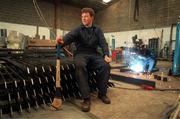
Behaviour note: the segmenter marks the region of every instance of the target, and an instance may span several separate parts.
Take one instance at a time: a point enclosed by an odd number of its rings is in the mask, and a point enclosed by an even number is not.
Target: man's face
[[[94,17],[90,16],[90,14],[88,13],[82,13],[81,18],[83,25],[88,26],[90,26],[92,24]]]

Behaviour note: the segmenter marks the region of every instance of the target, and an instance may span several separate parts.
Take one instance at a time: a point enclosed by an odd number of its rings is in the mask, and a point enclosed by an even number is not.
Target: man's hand
[[[56,39],[56,43],[59,44],[63,44],[64,42],[61,36],[57,36]]]
[[[105,55],[104,60],[108,63],[110,63],[112,61],[111,57],[107,56],[108,55]]]

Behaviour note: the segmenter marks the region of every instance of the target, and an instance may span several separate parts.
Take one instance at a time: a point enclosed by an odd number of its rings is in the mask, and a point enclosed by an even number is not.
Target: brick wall
[[[98,12],[95,19],[97,24],[100,25],[105,32],[129,31],[131,30],[146,29],[152,28],[167,27],[173,23],[177,23],[177,19],[180,14],[180,0],[139,0],[139,10],[140,12],[138,22],[133,21],[134,8],[134,4],[135,0],[120,0],[116,3],[103,10]],[[35,25],[46,26],[39,18],[37,14],[33,5],[33,0],[0,0],[0,21],[14,23],[31,25]],[[64,4],[59,3],[57,18],[57,26],[63,30],[69,30],[77,26],[81,22],[80,17],[80,11],[81,9],[76,7]],[[47,2],[43,0],[37,0],[45,18],[50,26],[54,26],[54,7],[53,3]]]
[[[175,23],[179,20],[177,19],[180,14],[180,0],[139,0],[139,17],[138,22],[135,22],[133,19],[134,12],[135,0],[120,0],[120,1],[102,11],[98,12],[98,16],[97,23],[98,24],[103,28],[105,32],[127,31],[133,30],[144,29],[152,28],[167,27],[171,25],[173,23]],[[102,22],[105,21],[107,22]]]
[[[45,23],[41,21],[35,9],[33,4],[33,0],[0,0],[0,21],[5,22],[22,24],[40,26],[44,26],[46,27],[47,25],[43,24]],[[80,8],[78,8],[71,6],[59,3],[58,5],[59,7],[57,13],[58,11],[57,18],[57,27],[62,29],[65,30],[69,30],[76,26],[76,25],[80,23],[80,19],[79,15],[80,11]],[[48,24],[48,26],[52,26],[54,25],[54,4],[52,3],[41,0],[37,0],[39,6]]]
[[[58,13],[57,18],[57,22],[58,28],[60,28],[64,30],[70,30],[75,27],[81,23],[80,14],[81,9],[79,8],[74,7],[72,6],[59,3],[59,5],[57,13]]]
[[[44,24],[39,18],[37,14],[33,5],[33,0],[0,0],[0,21],[12,23],[24,24],[31,25],[37,25],[44,26]],[[54,13],[53,6],[53,5],[42,1],[40,2],[38,2],[38,3],[40,7],[43,12],[43,14],[47,20],[48,24],[52,26],[53,22],[51,18],[52,18]]]

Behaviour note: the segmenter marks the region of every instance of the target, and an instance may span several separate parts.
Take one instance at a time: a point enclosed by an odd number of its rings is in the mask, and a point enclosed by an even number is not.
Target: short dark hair
[[[93,9],[91,8],[85,7],[87,8],[82,8],[81,13],[81,14],[84,13],[89,13],[91,17],[93,16],[94,18],[95,14],[95,13]]]

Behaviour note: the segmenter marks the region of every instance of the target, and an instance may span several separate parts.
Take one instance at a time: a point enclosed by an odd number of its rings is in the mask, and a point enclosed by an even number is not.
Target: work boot
[[[98,94],[98,98],[101,99],[102,102],[106,104],[110,104],[111,102],[109,98],[105,95]]]
[[[88,99],[84,99],[81,106],[81,110],[84,112],[86,112],[90,111],[90,105],[91,103],[89,97]]]

